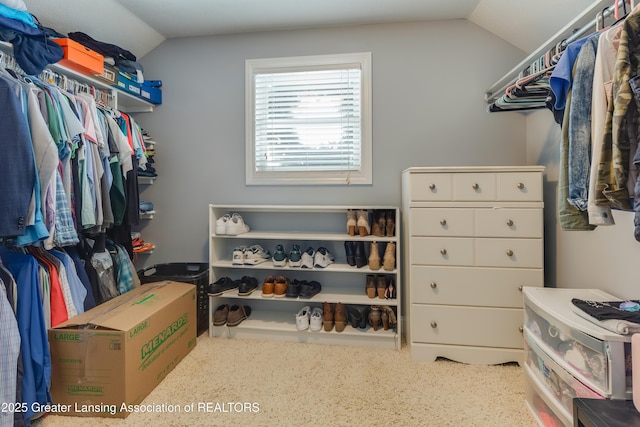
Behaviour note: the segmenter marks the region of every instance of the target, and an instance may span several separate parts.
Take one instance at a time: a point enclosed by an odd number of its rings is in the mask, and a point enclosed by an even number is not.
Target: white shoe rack
[[[391,206],[293,206],[209,205],[209,259],[211,284],[225,276],[235,280],[245,276],[255,277],[258,281],[258,287],[250,296],[238,296],[236,288],[217,296],[209,295],[209,337],[240,337],[264,339],[277,339],[302,342],[365,346],[400,350],[401,346],[401,292],[400,225],[399,208]],[[297,330],[295,316],[302,307],[306,306],[322,308],[323,302],[340,303],[347,305],[386,305],[396,309],[397,324],[394,329],[383,330],[381,323],[376,332],[369,324],[366,329],[353,328],[349,323],[343,332],[337,332],[334,326],[330,332],[321,331]],[[302,253],[310,246],[316,250],[320,247],[326,247],[335,257],[334,263],[325,268],[302,269],[298,267],[275,267],[271,261],[256,265],[232,265],[232,254],[234,247],[258,244],[273,254],[277,244],[283,244],[287,256],[292,244],[298,244]],[[347,231],[347,209],[374,211],[379,210],[393,211],[395,218],[395,233],[390,237],[349,235]],[[344,241],[363,241],[368,262],[371,242],[377,242],[382,265],[385,247],[390,242],[395,243],[395,269],[390,271],[382,270],[371,270],[368,265],[358,268],[347,263]],[[310,299],[280,297],[262,298],[261,285],[268,275],[285,275],[292,283],[294,279],[320,282],[322,291]],[[239,325],[234,327],[213,325],[213,312],[222,304],[251,306],[251,315]],[[382,274],[395,281],[396,299],[367,298],[366,290],[367,275]],[[239,235],[219,235],[215,233],[216,220],[224,215],[238,213],[250,228],[249,232]],[[368,223],[373,230],[372,220]]]

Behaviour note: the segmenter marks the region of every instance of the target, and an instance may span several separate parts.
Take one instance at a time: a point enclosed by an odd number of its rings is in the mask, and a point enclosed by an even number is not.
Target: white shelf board
[[[392,242],[397,240],[396,236],[390,237],[386,237],[370,235],[366,236],[351,236],[345,233],[335,233],[327,232],[313,233],[297,231],[283,232],[274,232],[251,231],[238,235],[221,235],[213,234],[212,237],[218,238],[241,239],[264,240],[303,240],[326,241],[341,241],[384,242]]]
[[[219,298],[245,300],[264,300],[272,302],[294,303],[307,302],[311,303],[334,302],[340,302],[349,305],[375,305],[398,306],[399,302],[398,299],[391,299],[369,298],[366,294],[358,295],[345,293],[325,292],[322,291],[311,298],[304,298],[270,297],[262,297],[260,286],[253,293],[247,296],[239,296],[236,289],[229,290],[220,295],[214,296],[209,295],[213,298]],[[239,300],[233,303],[240,303]]]

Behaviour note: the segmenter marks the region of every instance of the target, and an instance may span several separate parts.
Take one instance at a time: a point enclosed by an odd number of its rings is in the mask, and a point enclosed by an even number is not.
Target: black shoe
[[[298,297],[300,293],[301,285],[307,281],[302,281],[295,279],[290,283],[289,284],[286,289],[285,296],[288,298],[298,298]]]
[[[257,289],[258,286],[258,282],[256,278],[248,276],[244,276],[240,281],[238,289],[238,296],[246,296],[250,295],[253,291]]]
[[[353,328],[359,328],[364,329],[367,327],[368,317],[370,306],[364,305],[347,305],[347,314],[349,322]]]
[[[310,299],[321,291],[321,284],[316,281],[312,281],[308,282],[304,281],[305,282],[301,282],[300,287],[299,298],[305,298]]]
[[[208,289],[208,294],[215,296],[219,295],[228,290],[238,288],[240,282],[235,281],[228,277],[222,277],[213,283],[209,284]]]
[[[344,243],[347,263],[351,266],[356,266],[355,255],[355,251],[356,243],[352,241],[345,241]]]
[[[366,255],[365,252],[364,242],[360,241],[358,241],[355,245],[355,263],[357,267],[357,268],[361,268],[367,265],[368,265],[368,260]]]

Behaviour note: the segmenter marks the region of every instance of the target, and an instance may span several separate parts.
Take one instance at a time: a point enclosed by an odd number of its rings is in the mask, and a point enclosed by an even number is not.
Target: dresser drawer
[[[452,200],[452,174],[446,173],[419,173],[410,175],[410,197],[412,201],[447,201]]]
[[[411,304],[411,323],[412,339],[417,342],[466,345],[473,346],[510,348],[523,348],[523,337],[520,329],[523,323],[523,309],[468,307],[444,306]]]
[[[496,173],[460,173],[453,176],[453,196],[455,201],[485,201],[496,200],[497,195],[496,184]]]
[[[475,223],[475,236],[482,237],[510,237],[543,238],[543,213],[542,209],[526,209],[498,208],[496,209],[475,209],[474,215]]]
[[[473,236],[474,228],[474,213],[472,209],[440,208],[411,208],[411,227],[410,234],[416,236],[464,236],[469,237]]]
[[[444,305],[466,305],[523,308],[522,286],[542,287],[544,283],[543,269],[507,269],[489,268],[414,266],[410,270],[411,295],[411,302]]]
[[[512,172],[508,173],[497,174],[497,199],[503,201],[542,201],[542,174],[535,172]]]
[[[472,266],[474,262],[474,239],[470,238],[451,238],[429,237],[411,237],[410,263],[418,265],[461,265]]]
[[[543,268],[543,244],[542,239],[479,239],[475,240],[476,266],[498,267],[519,268]]]

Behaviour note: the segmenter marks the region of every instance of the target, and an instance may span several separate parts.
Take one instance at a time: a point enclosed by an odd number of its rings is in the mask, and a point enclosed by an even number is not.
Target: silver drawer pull
[[[437,284],[436,282],[432,282],[430,285],[430,286],[432,289],[436,289],[437,288]]]
[[[522,327],[524,326],[519,326],[519,328],[518,328],[520,333],[523,333],[524,328]]]
[[[525,187],[524,183],[521,182],[517,184],[517,188],[521,190],[525,188]]]
[[[436,185],[432,183],[432,184],[429,185],[429,189],[433,191],[434,190],[436,189]]]
[[[521,293],[523,291],[523,287],[521,284],[519,287],[518,285],[518,289]]]
[[[431,327],[435,329],[436,327],[437,329],[438,324],[437,326],[437,322],[433,321],[432,321],[430,325],[431,325]]]
[[[478,190],[479,188],[479,184],[475,183],[472,185],[472,187],[474,190]]]
[[[513,220],[510,219],[506,221],[507,226],[511,227],[511,226],[515,225],[514,224]]]
[[[447,222],[446,219],[441,219],[440,222],[441,225],[444,226],[448,223]]]
[[[447,254],[447,250],[443,248],[443,249],[440,250],[440,252],[442,255],[446,255]]]
[[[510,257],[514,255],[514,252],[511,250],[507,250],[506,253],[506,255]]]

